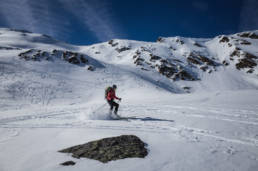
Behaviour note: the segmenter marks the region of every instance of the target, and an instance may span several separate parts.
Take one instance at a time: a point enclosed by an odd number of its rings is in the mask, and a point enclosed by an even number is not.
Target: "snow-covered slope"
[[[243,32],[231,35],[224,35],[209,39],[189,38],[180,37],[160,38],[155,42],[147,42],[116,39],[89,46],[77,46],[58,41],[48,36],[24,31],[8,29],[0,29],[0,171],[12,170],[16,171],[41,170],[84,170],[89,167],[93,170],[222,170],[257,170],[258,152],[258,119],[258,96],[257,92],[258,84],[258,31]],[[56,153],[60,149],[100,138],[122,134],[135,134],[148,143],[149,155],[144,159],[131,159],[115,161],[105,164],[86,159],[76,160],[77,165],[67,168],[57,165],[65,160],[71,160],[70,156]],[[119,114],[123,116],[137,116],[129,122],[125,121],[112,120],[108,114],[108,106],[104,99],[104,89],[111,84],[118,84],[117,95],[122,97]]]
[[[143,42],[127,40],[111,40],[111,41],[86,47],[81,47],[80,51],[89,55],[99,60],[107,63],[131,66],[136,66],[144,72],[158,73],[172,80],[171,84],[176,85],[178,80],[197,81],[196,83],[185,83],[198,89],[209,88],[217,89],[216,87],[225,89],[246,88],[253,88],[257,87],[257,70],[258,52],[257,48],[258,44],[258,31],[251,32],[247,32],[226,36],[225,35],[216,37],[213,39],[203,39],[176,37],[170,38],[159,38],[156,43],[150,42]],[[212,86],[211,82],[220,84]],[[206,78],[209,81],[205,82]]]

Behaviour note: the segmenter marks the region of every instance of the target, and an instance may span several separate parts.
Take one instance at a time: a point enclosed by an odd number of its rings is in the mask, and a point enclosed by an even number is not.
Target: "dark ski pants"
[[[109,100],[107,101],[110,106],[110,109],[112,112],[113,108],[114,107],[115,107],[115,111],[114,111],[116,115],[119,107],[119,104],[115,102],[113,101],[115,100]]]

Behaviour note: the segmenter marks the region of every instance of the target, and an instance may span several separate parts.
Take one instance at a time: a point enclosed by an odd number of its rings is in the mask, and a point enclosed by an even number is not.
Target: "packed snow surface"
[[[206,47],[202,52],[215,56],[217,61],[223,61],[231,51],[218,43],[217,38],[211,39],[201,39],[179,38],[185,43],[181,45],[175,43],[178,37],[164,39],[162,43],[143,42],[126,40],[114,40],[122,47],[130,47],[130,49],[119,53],[107,42],[89,46],[75,46],[63,43],[43,35],[7,29],[0,29],[0,88],[0,171],[53,171],[112,170],[130,171],[137,170],[160,171],[169,171],[173,170],[182,171],[234,171],[258,171],[258,78],[255,70],[253,74],[247,74],[244,70],[239,71],[231,65],[227,67],[221,66],[211,73],[196,71],[200,80],[196,81],[174,81],[166,78],[154,70],[147,71],[135,66],[132,60],[132,54],[142,46],[148,47],[153,54],[169,58],[166,46],[172,46],[177,49],[173,54],[173,59],[186,60],[181,58],[183,54],[202,47],[195,47],[189,44],[195,42]],[[83,158],[75,159],[68,155],[56,151],[72,146],[107,137],[123,135],[134,134],[147,143],[148,155],[144,159],[134,158],[112,161],[105,164],[98,161]],[[93,58],[104,66],[91,71],[83,67],[71,64],[61,60],[51,61],[27,61],[19,58],[18,54],[29,49],[38,49],[48,51],[55,49],[73,51],[87,55]],[[109,107],[104,98],[104,91],[106,87],[115,83],[118,87],[116,94],[122,98],[118,115],[133,118],[128,120],[116,120],[108,114]],[[248,40],[255,45],[241,48],[257,56],[257,40]],[[58,164],[71,160],[77,163],[73,166],[62,166]],[[190,87],[190,93],[185,92],[182,87]]]

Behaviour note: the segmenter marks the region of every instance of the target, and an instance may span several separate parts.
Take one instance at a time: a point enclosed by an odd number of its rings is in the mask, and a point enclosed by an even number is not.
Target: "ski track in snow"
[[[225,124],[237,124],[240,128],[245,128],[245,126],[253,126],[257,129],[258,122],[256,122],[257,118],[247,118],[249,121],[237,120],[238,119],[243,119],[241,113],[244,111],[248,116],[257,115],[251,110],[234,110],[237,114],[234,113],[230,114],[225,114],[222,112],[232,112],[231,108],[229,111],[225,109],[219,112],[219,109],[215,108],[201,109],[201,114],[195,114],[199,109],[194,107],[172,106],[163,106],[147,108],[147,106],[141,105],[137,106],[127,105],[122,109],[121,113],[129,113],[132,115],[137,116],[135,119],[129,119],[129,121],[119,120],[80,120],[81,111],[87,110],[84,108],[74,109],[49,112],[45,113],[20,116],[4,118],[0,119],[0,128],[12,129],[23,128],[78,128],[101,129],[119,130],[128,131],[134,131],[154,133],[169,133],[176,134],[190,141],[199,141],[198,137],[204,137],[213,139],[217,141],[223,141],[231,143],[235,143],[245,145],[258,147],[258,134],[253,137],[231,136],[223,135],[223,132],[190,126],[185,123],[178,123],[179,120],[187,117],[191,117],[199,119],[204,119],[210,122],[229,122]],[[166,114],[171,113],[171,118],[179,118],[181,119],[172,120],[153,117],[158,113],[164,115],[169,116]],[[6,138],[14,137],[19,133],[12,133],[14,134]],[[228,119],[229,116],[237,119]],[[138,116],[137,113],[143,113],[142,115]],[[134,109],[134,112],[129,110]],[[98,108],[104,108],[102,106]],[[148,113],[148,115],[144,114],[144,113]],[[151,117],[145,117],[150,115]]]
[[[0,143],[2,143],[11,139],[14,137],[18,136],[20,131],[18,130],[20,129],[14,128],[8,128],[3,131],[0,130],[1,134],[0,141]]]

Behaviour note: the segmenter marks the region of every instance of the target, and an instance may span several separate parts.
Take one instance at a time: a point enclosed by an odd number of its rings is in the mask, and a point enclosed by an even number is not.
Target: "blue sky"
[[[0,27],[5,27],[28,30],[34,32],[46,34],[60,40],[75,44],[86,45],[110,40],[114,38],[150,41],[154,41],[160,36],[166,37],[173,36],[198,37],[213,37],[217,35],[234,33],[247,30],[253,30],[258,29],[258,0],[175,0],[132,0],[128,1],[124,0],[0,0]]]

